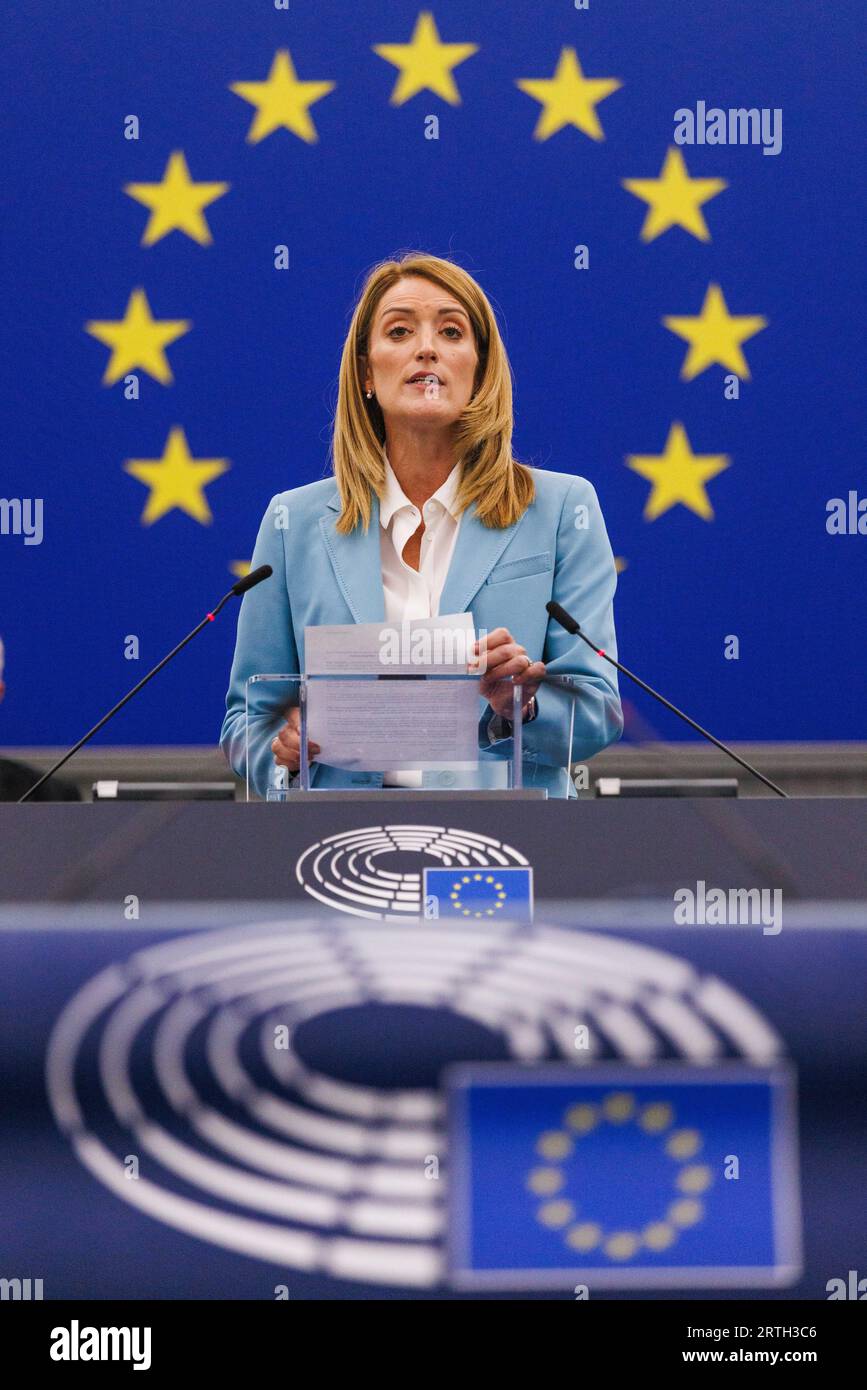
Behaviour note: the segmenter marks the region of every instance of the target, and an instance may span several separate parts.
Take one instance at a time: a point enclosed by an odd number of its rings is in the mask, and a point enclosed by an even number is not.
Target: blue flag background
[[[516,457],[534,465],[588,476],[598,490],[621,571],[616,614],[622,658],[724,738],[847,739],[863,734],[864,536],[827,534],[828,499],[867,496],[867,475],[855,441],[862,331],[852,293],[860,266],[859,5],[843,0],[826,10],[799,0],[671,0],[664,6],[609,0],[579,12],[569,3],[483,5],[441,0],[428,11],[402,0],[294,5],[74,3],[24,0],[4,16],[3,81],[13,119],[6,124],[3,234],[7,420],[0,495],[44,501],[43,543],[0,534],[0,629],[8,660],[0,736],[4,744],[70,743],[202,617],[248,562],[258,522],[272,494],[324,475],[340,348],[366,268],[401,249],[419,248],[455,258],[478,278],[497,308],[516,378]],[[101,735],[105,743],[215,743],[235,634],[228,614]],[[697,104],[782,110],[782,151],[770,157],[754,145],[674,145],[674,111]],[[746,319],[739,400],[724,398],[725,366],[716,361],[684,377],[690,342],[662,319],[698,319],[714,285],[727,315]],[[658,180],[670,150],[677,150],[689,180],[723,180],[683,224],[641,239],[654,195],[644,181]],[[715,474],[653,518],[647,459],[670,459],[678,441],[716,466]],[[385,45],[409,45],[427,13],[440,43],[466,46],[441,61],[440,91],[407,87],[412,63]],[[552,108],[535,85],[575,64],[593,88],[575,120],[546,132]],[[288,64],[305,89],[292,123],[263,134],[261,82],[292,84]],[[146,361],[122,364],[134,316],[153,322]],[[686,730],[655,708],[647,712],[662,735],[679,739]],[[167,215],[170,188],[188,189],[179,226]],[[589,269],[576,269],[577,246],[588,247]],[[729,637],[739,638],[739,659],[723,655]],[[138,376],[139,399],[128,399],[128,374]]]

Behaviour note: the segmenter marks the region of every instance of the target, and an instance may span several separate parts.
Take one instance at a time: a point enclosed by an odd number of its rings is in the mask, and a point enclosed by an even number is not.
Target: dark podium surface
[[[132,892],[156,900],[304,900],[306,893],[296,877],[296,862],[316,844],[346,832],[392,826],[455,829],[504,843],[533,866],[535,899],[669,897],[679,886],[700,880],[723,888],[749,886],[778,888],[790,899],[867,899],[867,800],[848,798],[735,801],[698,799],[463,802],[460,798],[428,804],[389,795],[385,801],[274,804],[142,803],[0,805],[0,901],[108,901]],[[400,873],[419,869],[419,855],[394,855],[393,868]]]

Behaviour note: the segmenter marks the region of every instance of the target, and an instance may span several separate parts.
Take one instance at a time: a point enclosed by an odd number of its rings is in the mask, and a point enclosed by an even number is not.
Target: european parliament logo
[[[480,920],[490,922],[498,919],[509,922],[530,923],[533,919],[533,870],[529,867],[484,867],[478,868],[424,869],[424,918],[459,918],[466,921]]]
[[[787,1067],[759,1068],[732,1063],[716,1068],[673,1066],[639,1069],[614,1063],[591,1068],[489,1064],[454,1067],[449,1076],[450,1176],[449,1255],[452,1283],[463,1288],[564,1288],[579,1280],[592,1289],[661,1287],[768,1286],[791,1284],[800,1274],[800,1229],[793,1075]]]

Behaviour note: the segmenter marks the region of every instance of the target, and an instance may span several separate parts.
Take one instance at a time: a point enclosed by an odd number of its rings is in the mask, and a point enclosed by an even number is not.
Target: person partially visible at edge
[[[273,688],[251,686],[249,757],[245,725],[246,682],[253,674],[304,672],[304,629],[311,625],[385,622],[399,629],[403,619],[471,612],[480,639],[481,695],[487,701],[479,721],[480,771],[443,773],[386,769],[377,773],[352,773],[317,760],[319,745],[308,742],[312,786],[507,786],[507,761],[512,755],[512,682],[522,686],[522,771],[525,786],[545,786],[552,797],[577,795],[563,765],[586,760],[621,736],[623,721],[615,669],[548,617],[545,604],[553,598],[575,617],[603,650],[616,657],[613,609],[617,573],[597,495],[590,482],[574,473],[536,469],[513,458],[513,413],[511,370],[492,307],[477,280],[451,261],[417,251],[375,266],[356,304],[343,348],[331,452],[331,475],[272,497],[260,526],[251,566],[272,565],[273,576],[243,597],[220,742],[233,769],[264,797],[278,767],[286,768],[292,786],[300,769],[300,723],[297,703],[275,715]],[[576,700],[538,682],[545,672],[573,677]]]

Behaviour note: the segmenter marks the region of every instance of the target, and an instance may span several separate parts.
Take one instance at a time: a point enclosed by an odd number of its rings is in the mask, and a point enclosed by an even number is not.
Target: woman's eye
[[[458,336],[451,339],[455,341],[462,338],[463,334],[461,329],[456,325],[445,325],[443,332],[447,332]],[[397,333],[404,334],[410,330],[405,326],[400,325],[396,325],[387,331],[387,336],[391,337]]]

